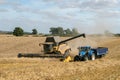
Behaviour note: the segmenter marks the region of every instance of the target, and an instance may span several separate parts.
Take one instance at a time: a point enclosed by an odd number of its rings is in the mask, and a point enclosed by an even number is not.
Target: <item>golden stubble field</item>
[[[85,39],[83,38],[79,38],[75,40],[73,40],[67,43],[72,47],[72,51],[71,53],[72,55],[76,55],[78,52],[76,48],[79,46],[89,45],[93,47],[101,46],[110,48],[109,49],[109,54],[107,54],[104,58],[98,59],[94,61],[80,62],[70,62],[68,63],[60,62],[59,59],[52,59],[44,58],[46,59],[36,58],[17,58],[17,54],[20,53],[40,53],[41,49],[39,46],[39,43],[43,43],[45,39],[45,37],[17,37],[6,35],[0,35],[0,80],[120,80],[120,38],[114,37],[105,37],[107,36],[99,37],[88,37]],[[67,39],[62,37],[61,39]]]

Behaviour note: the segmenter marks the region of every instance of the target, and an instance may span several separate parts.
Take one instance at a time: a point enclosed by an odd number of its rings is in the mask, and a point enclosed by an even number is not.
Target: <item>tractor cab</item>
[[[81,46],[83,47],[78,47],[79,52],[82,51],[88,51],[92,48],[89,46]]]

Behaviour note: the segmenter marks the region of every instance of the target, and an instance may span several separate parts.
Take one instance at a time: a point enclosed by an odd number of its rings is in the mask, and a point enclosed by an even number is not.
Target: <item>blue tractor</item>
[[[83,47],[78,47],[79,52],[78,55],[77,54],[74,58],[74,61],[81,61],[94,60],[97,58],[101,58],[103,56],[108,53],[108,48],[103,47],[93,48],[89,47],[91,46],[81,46]]]

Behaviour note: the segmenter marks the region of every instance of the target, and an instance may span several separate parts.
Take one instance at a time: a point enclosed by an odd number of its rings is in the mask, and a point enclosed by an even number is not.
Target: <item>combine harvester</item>
[[[46,39],[45,43],[41,43],[38,45],[43,46],[43,53],[39,53],[35,54],[31,53],[32,54],[28,53],[19,53],[18,55],[19,59],[21,57],[33,57],[48,58],[60,58],[68,62],[71,58],[70,58],[69,54],[71,50],[71,48],[65,43],[67,42],[74,39],[81,37],[84,37],[85,39],[85,34],[82,34],[75,36],[65,40],[61,41],[58,40],[60,40],[59,37],[46,37]]]

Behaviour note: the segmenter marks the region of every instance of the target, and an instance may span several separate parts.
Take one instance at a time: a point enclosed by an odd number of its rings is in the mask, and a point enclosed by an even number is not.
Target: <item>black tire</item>
[[[91,57],[90,55],[90,60],[92,60],[92,61],[96,59],[95,53],[92,53]]]
[[[23,55],[19,53],[17,56],[19,57],[17,58],[21,58],[22,56]]]
[[[74,61],[80,61],[80,57],[77,55],[74,57]]]
[[[105,54],[101,55],[100,54],[99,58],[105,57]]]
[[[83,61],[88,61],[89,59],[87,55],[86,54],[83,58]]]

